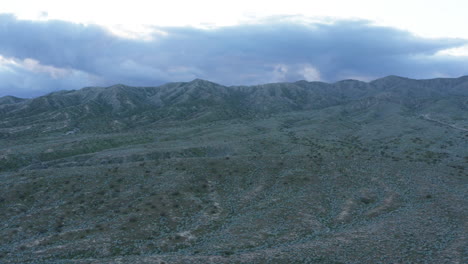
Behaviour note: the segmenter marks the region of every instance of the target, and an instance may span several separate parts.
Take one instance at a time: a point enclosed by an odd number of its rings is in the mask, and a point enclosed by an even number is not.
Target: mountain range
[[[185,83],[171,83],[157,87],[131,87],[123,85],[116,85],[108,87],[91,87],[70,91],[62,91],[31,99],[24,99],[8,96],[0,98],[0,137],[10,136],[10,127],[29,124],[25,130],[13,130],[15,135],[31,132],[43,132],[37,126],[47,126],[46,131],[61,131],[71,128],[106,130],[113,127],[108,124],[116,118],[126,126],[132,126],[157,122],[163,120],[186,120],[203,118],[207,121],[238,117],[265,115],[283,112],[311,110],[346,104],[354,108],[364,107],[368,104],[382,103],[386,104],[393,103],[406,107],[413,108],[442,98],[462,96],[468,96],[468,76],[455,79],[414,80],[395,76],[389,76],[367,83],[354,80],[345,80],[331,84],[320,82],[299,81],[294,83],[279,83],[251,86],[236,86],[228,87],[198,79]],[[87,123],[95,121],[90,128]]]
[[[87,87],[79,90],[61,91],[30,99],[7,96],[0,99],[0,263],[467,263],[466,238],[468,135],[468,77],[417,80],[390,75],[371,82],[345,80],[333,83],[303,81],[246,86],[225,86],[204,80],[170,83],[156,87],[133,87],[120,84],[107,87]]]

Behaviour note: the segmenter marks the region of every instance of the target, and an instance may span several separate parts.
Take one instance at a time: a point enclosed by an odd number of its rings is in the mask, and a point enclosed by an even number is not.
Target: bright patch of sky
[[[278,15],[290,15],[326,19],[348,19],[353,18],[371,20],[377,24],[405,29],[424,37],[453,37],[468,38],[468,32],[465,28],[468,24],[468,17],[465,13],[468,9],[468,0],[368,0],[318,0],[301,1],[295,0],[283,1],[261,0],[257,1],[247,0],[224,1],[212,0],[183,1],[179,0],[164,1],[144,0],[118,0],[110,1],[80,0],[76,1],[70,0],[15,0],[13,1],[2,1],[0,13],[12,13],[21,19],[56,19],[84,23],[90,23],[104,25],[110,27],[137,32],[145,32],[148,26],[187,26],[216,27],[232,25]]]
[[[81,23],[98,24],[107,27],[114,33],[125,37],[143,38],[153,31],[152,26],[173,26],[220,27],[252,22],[274,16],[293,16],[324,21],[338,19],[363,19],[372,21],[377,25],[389,26],[407,30],[419,36],[435,38],[440,37],[461,38],[468,39],[468,16],[466,12],[468,8],[468,0],[357,0],[317,0],[302,1],[294,0],[283,1],[261,0],[257,1],[247,0],[224,1],[214,0],[172,0],[168,1],[140,0],[125,1],[121,0],[108,1],[82,0],[75,1],[71,0],[15,0],[2,2],[0,13],[13,13],[20,19],[44,20],[49,19],[56,19]],[[468,55],[468,46],[454,50],[447,50],[446,54],[457,55]]]

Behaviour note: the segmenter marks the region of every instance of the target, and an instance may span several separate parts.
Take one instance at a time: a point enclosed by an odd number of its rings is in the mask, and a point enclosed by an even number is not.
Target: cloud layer
[[[468,41],[459,39],[425,39],[394,28],[373,26],[367,21],[339,21],[329,24],[295,22],[285,19],[270,20],[260,23],[210,29],[202,29],[182,27],[157,27],[150,38],[125,38],[117,36],[97,25],[85,25],[53,20],[45,21],[33,21],[19,20],[11,15],[0,15],[0,96],[9,94],[18,96],[29,97],[60,89],[77,89],[84,86],[107,85],[118,83],[141,86],[151,86],[173,81],[187,81],[197,77],[228,85],[304,80],[335,81],[348,78],[367,80],[392,74],[415,78],[454,77],[468,74],[468,58],[444,55],[440,51],[465,45]]]

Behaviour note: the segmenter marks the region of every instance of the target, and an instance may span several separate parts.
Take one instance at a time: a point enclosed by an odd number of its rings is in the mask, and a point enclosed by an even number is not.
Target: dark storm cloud
[[[301,79],[334,81],[345,78],[372,78],[393,74],[416,78],[428,78],[440,76],[459,76],[468,73],[468,62],[466,57],[436,55],[438,51],[467,44],[467,40],[453,39],[425,39],[395,28],[371,26],[367,21],[340,21],[330,24],[311,24],[292,22],[282,19],[256,24],[248,24],[207,30],[184,27],[167,27],[154,29],[165,34],[154,33],[151,40],[130,39],[119,37],[96,25],[84,25],[61,21],[31,21],[19,20],[10,15],[0,15],[0,54],[4,59],[0,61],[0,96],[6,94],[33,95],[58,89],[74,89],[89,85],[110,85],[116,83],[123,83],[131,85],[155,85],[171,81],[184,81],[201,78],[225,84],[249,84],[280,81],[293,81]],[[18,63],[5,64],[5,58]],[[31,60],[39,62],[31,67]]]

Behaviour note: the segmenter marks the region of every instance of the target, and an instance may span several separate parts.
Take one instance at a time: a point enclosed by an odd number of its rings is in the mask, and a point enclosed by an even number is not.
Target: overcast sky
[[[468,15],[468,0],[409,0],[313,1],[179,1],[145,1],[141,0],[123,1],[28,1],[16,0],[2,2],[0,10],[0,96],[9,95],[31,97],[58,90],[78,89],[85,86],[104,86],[120,83],[137,86],[151,86],[173,81],[185,81],[201,78],[227,85],[252,84],[301,80],[334,82],[338,80],[352,78],[366,81],[389,75],[397,75],[414,78],[457,77],[468,74]]]

